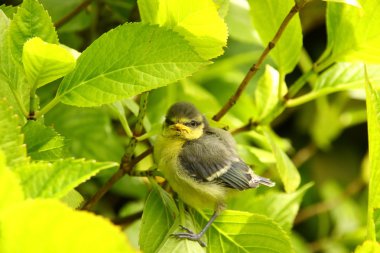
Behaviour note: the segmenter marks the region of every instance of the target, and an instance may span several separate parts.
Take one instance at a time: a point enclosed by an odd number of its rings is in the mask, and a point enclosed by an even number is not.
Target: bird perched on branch
[[[206,225],[199,233],[195,233],[185,227],[181,227],[187,232],[174,234],[175,237],[197,241],[203,246],[205,245],[201,238],[217,217],[225,208],[225,203],[228,193],[238,190],[243,190],[251,188],[256,188],[261,184],[271,187],[275,185],[271,180],[254,174],[251,168],[247,166],[237,154],[235,141],[229,132],[222,129],[210,127],[205,117],[191,103],[179,102],[171,106],[167,113],[162,132],[157,139],[154,148],[154,156],[159,169],[164,175],[173,189],[185,203],[195,208],[213,208],[214,213]]]

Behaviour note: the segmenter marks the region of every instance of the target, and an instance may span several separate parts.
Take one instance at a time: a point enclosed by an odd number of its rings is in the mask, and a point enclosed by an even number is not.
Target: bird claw
[[[181,225],[180,224],[181,229],[185,230],[188,233],[179,233],[171,234],[171,236],[173,236],[179,239],[186,239],[198,242],[202,247],[206,247],[207,246],[206,243],[201,240],[201,235],[197,234],[196,234],[191,230]]]

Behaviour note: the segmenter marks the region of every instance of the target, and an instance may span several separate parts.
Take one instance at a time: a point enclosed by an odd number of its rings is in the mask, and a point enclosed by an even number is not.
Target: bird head
[[[167,113],[166,118],[163,129],[163,135],[166,137],[176,138],[186,140],[192,140],[200,138],[203,134],[204,128],[208,125],[206,120],[204,116],[195,108],[195,106],[189,103],[182,102],[178,102],[171,106]]]

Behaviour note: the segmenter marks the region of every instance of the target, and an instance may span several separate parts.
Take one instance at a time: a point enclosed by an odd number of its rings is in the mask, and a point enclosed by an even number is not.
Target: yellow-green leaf
[[[5,253],[28,253],[32,252],[45,253],[81,253],[85,252],[98,253],[120,253],[133,252],[121,230],[113,225],[108,220],[87,212],[75,211],[56,200],[28,200],[12,206],[4,211],[0,216],[0,229],[1,233],[0,242],[0,252]]]
[[[216,4],[211,0],[197,0],[193,1],[183,0],[162,0],[158,1],[144,0],[139,0],[138,3],[142,21],[151,24],[157,24],[171,28],[186,38],[202,58],[207,59],[215,58],[223,53],[223,47],[225,47],[227,42],[227,27],[223,20],[219,15]]]
[[[22,57],[25,73],[29,84],[33,87],[40,87],[57,79],[65,75],[75,68],[75,58],[67,49],[57,44],[53,44],[45,42],[40,37],[35,37],[30,39],[24,44]]]

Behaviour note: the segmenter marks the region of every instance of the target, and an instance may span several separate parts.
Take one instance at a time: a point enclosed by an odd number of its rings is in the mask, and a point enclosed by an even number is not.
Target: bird
[[[258,187],[262,185],[272,187],[276,184],[267,178],[256,175],[253,171],[239,156],[236,149],[236,143],[230,132],[219,128],[211,127],[206,118],[193,104],[186,102],[177,102],[170,107],[166,114],[161,133],[157,137],[154,146],[154,158],[158,168],[174,191],[183,202],[192,207],[202,209],[208,208],[214,210],[213,214],[202,230],[198,234],[185,227],[180,227],[187,232],[173,234],[175,238],[197,241],[201,246],[205,247],[202,237],[214,221],[226,208],[226,199],[230,193]]]

